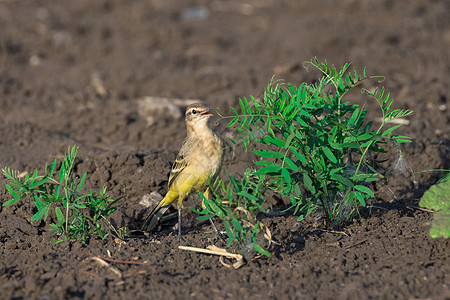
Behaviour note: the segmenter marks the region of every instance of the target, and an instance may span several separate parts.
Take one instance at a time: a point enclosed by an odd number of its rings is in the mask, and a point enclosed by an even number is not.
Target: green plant
[[[363,81],[374,77],[367,77],[365,69],[361,77],[355,70],[349,71],[350,64],[345,64],[340,70],[314,58],[306,64],[306,68],[314,67],[324,75],[315,84],[301,83],[298,87],[278,82],[271,82],[266,89],[262,100],[258,100],[253,97],[239,99],[240,109],[231,108],[233,116],[221,118],[231,118],[228,127],[234,128],[237,132],[230,141],[235,144],[242,143],[246,152],[252,142],[256,143],[252,150],[259,158],[255,163],[257,169],[248,168],[241,180],[230,177],[230,184],[219,183],[214,190],[216,202],[207,201],[207,208],[202,211],[204,218],[216,215],[225,221],[230,243],[235,240],[244,244],[249,232],[253,228],[251,241],[255,244],[258,227],[256,213],[262,209],[266,192],[270,191],[283,197],[289,197],[295,214],[299,214],[299,221],[315,211],[322,212],[326,225],[335,226],[350,218],[358,209],[358,205],[365,206],[366,200],[374,196],[369,183],[379,180],[381,176],[376,170],[375,152],[387,152],[382,147],[383,142],[392,141],[395,145],[411,141],[409,137],[393,134],[401,125],[397,125],[384,129],[390,121],[413,114],[411,110],[391,109],[393,101],[383,87],[372,90],[361,89],[377,102],[381,111],[382,121],[378,128],[372,129],[373,121],[366,122],[367,109],[343,100],[350,90]],[[245,220],[241,222],[235,211],[244,211]],[[249,221],[253,226],[242,227]],[[260,246],[254,246],[255,250],[260,250]]]
[[[108,235],[101,221],[104,220],[111,228],[115,230],[106,217],[117,209],[111,206],[116,200],[110,199],[106,192],[106,186],[95,196],[91,190],[86,194],[80,193],[86,178],[86,172],[80,178],[76,177],[72,174],[73,165],[78,151],[78,147],[74,146],[69,148],[61,162],[61,166],[57,178],[54,175],[58,160],[54,160],[51,166],[45,165],[45,172],[43,176],[39,176],[36,169],[31,177],[28,173],[24,178],[21,178],[18,171],[9,169],[8,166],[2,169],[3,174],[8,180],[10,184],[6,184],[6,188],[13,198],[3,203],[3,207],[13,205],[30,196],[34,201],[37,211],[31,218],[31,221],[46,220],[51,207],[54,206],[57,223],[50,223],[50,230],[55,231],[58,236],[64,236],[56,241],[58,243],[67,240],[75,239],[79,236],[84,244],[87,237],[95,233],[104,240]]]
[[[430,236],[433,238],[443,237],[446,238],[450,238],[450,173],[447,173],[447,175],[440,179],[437,184],[433,185],[430,189],[425,192],[420,201],[419,204],[422,207],[434,210],[435,211],[433,220],[431,225],[430,232]]]

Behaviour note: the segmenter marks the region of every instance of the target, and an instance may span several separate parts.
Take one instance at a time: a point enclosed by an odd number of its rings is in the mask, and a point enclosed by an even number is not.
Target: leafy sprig
[[[257,241],[258,233],[263,232],[268,244],[272,243],[270,230],[261,223],[257,218],[258,212],[268,212],[263,208],[264,198],[263,184],[259,182],[255,174],[255,170],[247,169],[240,181],[229,175],[229,181],[227,182],[218,179],[210,185],[214,200],[206,199],[202,194],[203,202],[203,209],[200,211],[190,208],[195,212],[201,215],[198,219],[201,221],[217,217],[223,221],[228,238],[228,247],[235,242],[245,246],[242,250],[246,252],[252,249],[270,258],[271,254],[265,248],[260,245],[261,241]]]

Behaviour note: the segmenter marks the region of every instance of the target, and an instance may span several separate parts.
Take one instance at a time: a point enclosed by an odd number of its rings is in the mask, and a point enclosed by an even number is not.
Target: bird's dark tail
[[[162,200],[152,211],[149,215],[145,220],[141,228],[142,231],[147,231],[149,232],[153,230],[156,226],[161,218],[168,209],[169,209],[170,205],[162,206]]]

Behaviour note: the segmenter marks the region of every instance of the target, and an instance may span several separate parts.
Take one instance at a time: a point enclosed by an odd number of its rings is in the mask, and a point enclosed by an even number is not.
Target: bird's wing
[[[175,180],[179,175],[188,165],[188,156],[190,148],[189,144],[187,140],[185,140],[180,150],[174,163],[173,163],[169,178],[168,187],[169,185],[169,189]]]

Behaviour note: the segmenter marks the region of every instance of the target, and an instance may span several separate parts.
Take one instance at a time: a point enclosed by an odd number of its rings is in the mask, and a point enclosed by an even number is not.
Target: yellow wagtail
[[[181,236],[181,214],[182,202],[188,195],[196,193],[203,192],[205,197],[208,199],[209,193],[209,182],[214,180],[220,172],[222,166],[224,153],[224,148],[222,139],[208,127],[208,120],[212,115],[211,110],[206,104],[192,104],[187,107],[185,117],[187,132],[187,136],[172,167],[169,178],[168,187],[168,191],[165,196],[146,219],[142,227],[142,231],[152,231],[172,203],[178,200],[178,235]]]

